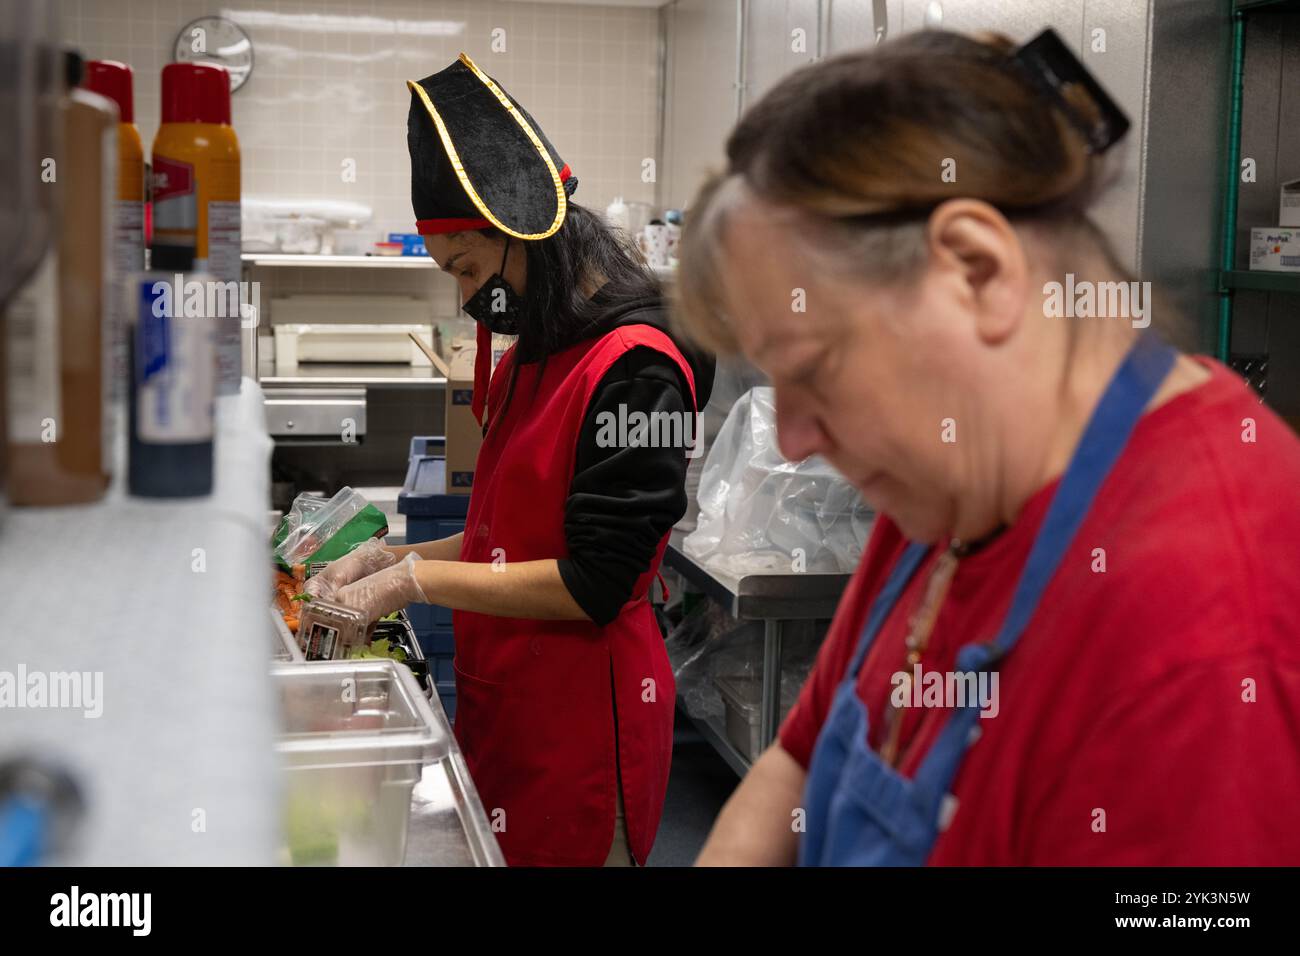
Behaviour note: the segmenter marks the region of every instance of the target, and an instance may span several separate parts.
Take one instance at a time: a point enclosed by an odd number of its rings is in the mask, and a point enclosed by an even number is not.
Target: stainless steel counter
[[[424,768],[421,779],[413,790],[404,866],[505,866],[505,861],[437,694],[430,702],[436,718],[442,725],[451,742],[451,751],[446,757]]]
[[[411,812],[404,866],[504,866],[505,862],[478,797],[473,789],[462,755],[458,752],[425,768],[422,777],[413,790]]]

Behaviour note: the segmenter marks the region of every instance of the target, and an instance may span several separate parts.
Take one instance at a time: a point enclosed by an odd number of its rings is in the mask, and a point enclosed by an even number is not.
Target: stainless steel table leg
[[[775,740],[780,714],[780,696],[782,669],[782,641],[785,622],[767,618],[764,622],[764,654],[762,678],[762,692],[760,716],[760,735],[761,744],[764,750]]]

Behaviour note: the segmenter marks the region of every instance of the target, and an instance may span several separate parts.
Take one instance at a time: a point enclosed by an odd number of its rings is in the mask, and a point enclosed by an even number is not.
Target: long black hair
[[[513,367],[500,413],[491,409],[492,419],[504,413],[512,398],[521,363],[541,362],[543,372],[546,359],[564,348],[602,332],[609,317],[609,301],[661,297],[661,286],[638,251],[595,212],[570,200],[564,221],[555,233],[543,240],[509,240],[522,245],[526,256],[526,286]],[[505,238],[501,232],[490,228],[481,231],[486,236]],[[600,301],[593,301],[588,292],[600,285]]]

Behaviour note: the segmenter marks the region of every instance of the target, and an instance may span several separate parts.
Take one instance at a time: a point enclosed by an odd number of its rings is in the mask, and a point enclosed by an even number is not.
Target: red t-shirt
[[[1300,513],[1300,440],[1232,372],[1205,359],[1213,379],[1146,414],[1095,501],[1023,636],[1001,666],[998,716],[977,721],[983,733],[971,747],[953,785],[958,807],[928,862],[947,865],[1300,865]],[[922,660],[924,670],[951,671],[958,647],[996,635],[1056,483],[1032,496],[1014,526],[959,564]],[[882,517],[840,606],[812,673],[780,732],[781,745],[805,768],[874,599],[906,544],[895,524]],[[906,622],[920,602],[937,551],[932,549],[885,623],[865,661],[856,689],[868,708],[871,744],[878,749],[894,673],[904,669]],[[911,777],[951,711],[911,706],[903,711],[900,770]],[[1104,549],[1105,572],[1095,571],[1097,548]]]

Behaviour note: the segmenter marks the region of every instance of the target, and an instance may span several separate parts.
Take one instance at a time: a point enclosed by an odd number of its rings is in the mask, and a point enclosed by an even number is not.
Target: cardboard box
[[[1300,272],[1300,228],[1274,227],[1256,227],[1251,229],[1250,270]]]
[[[477,455],[482,442],[482,431],[472,412],[472,398],[476,349],[471,346],[455,350],[450,360],[447,374],[445,427],[446,447],[446,490],[448,494],[470,494]]]
[[[1300,178],[1282,184],[1280,192],[1280,202],[1279,225],[1286,227],[1300,227]]]

